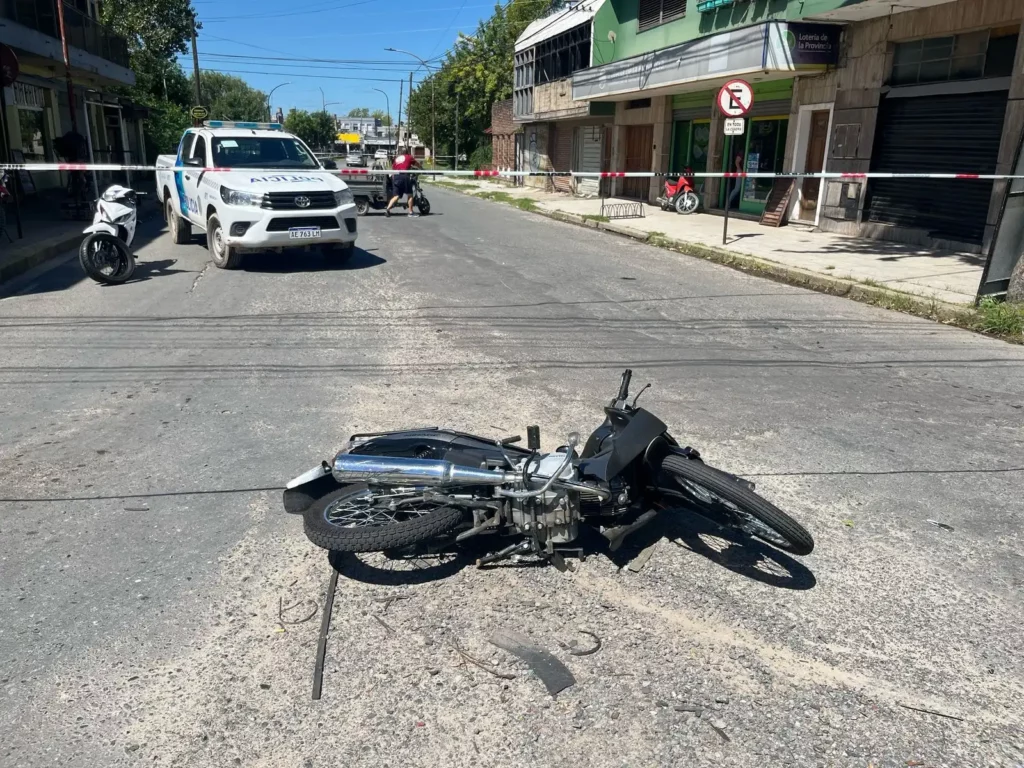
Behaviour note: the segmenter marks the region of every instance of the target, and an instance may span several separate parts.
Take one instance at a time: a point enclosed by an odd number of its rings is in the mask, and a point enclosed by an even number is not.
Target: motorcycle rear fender
[[[330,466],[326,461],[288,482],[283,493],[283,504],[286,512],[292,514],[302,514],[312,503],[342,486],[332,475]]]

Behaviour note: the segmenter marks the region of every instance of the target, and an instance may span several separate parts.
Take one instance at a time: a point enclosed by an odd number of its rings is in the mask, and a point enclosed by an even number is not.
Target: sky
[[[192,0],[202,26],[198,35],[200,69],[213,69],[238,76],[265,93],[286,82],[273,93],[272,108],[319,110],[325,101],[329,112],[341,115],[356,107],[389,109],[397,121],[400,79],[404,81],[403,96],[407,100],[409,72],[414,72],[414,84],[425,75],[423,67],[409,55],[385,51],[389,47],[405,49],[429,61],[450,49],[460,31],[471,34],[481,19],[491,16],[495,3],[482,0],[222,0]],[[179,59],[188,73],[192,69],[191,52]],[[327,59],[331,62],[302,62],[294,59]],[[372,88],[385,90],[386,97]]]

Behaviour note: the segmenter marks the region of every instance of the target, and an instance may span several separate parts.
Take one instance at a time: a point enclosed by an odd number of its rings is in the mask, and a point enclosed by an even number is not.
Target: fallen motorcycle
[[[528,448],[519,447],[520,436],[496,440],[438,428],[353,435],[331,463],[326,462],[286,484],[283,501],[286,512],[303,515],[305,533],[314,544],[327,550],[346,552],[383,552],[488,537],[495,541],[477,565],[526,556],[563,564],[563,553],[580,551],[574,546],[582,522],[600,528],[615,550],[627,536],[662,512],[696,509],[699,514],[796,555],[811,554],[814,544],[811,535],[790,517],[753,491],[753,484],[705,464],[698,450],[680,446],[656,416],[628,400],[632,371],[624,371],[616,398],[605,409],[606,418],[578,453],[579,434],[570,434],[565,445],[551,453],[540,453],[539,427],[528,427]]]

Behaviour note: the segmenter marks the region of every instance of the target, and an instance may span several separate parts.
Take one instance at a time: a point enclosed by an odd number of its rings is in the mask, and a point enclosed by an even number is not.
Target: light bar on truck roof
[[[281,123],[260,122],[243,122],[212,120],[207,120],[203,122],[204,127],[211,128],[244,129],[242,130],[273,130],[280,131],[284,129]]]

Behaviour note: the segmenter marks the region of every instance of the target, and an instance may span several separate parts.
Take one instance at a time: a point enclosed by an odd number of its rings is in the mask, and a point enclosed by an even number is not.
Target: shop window
[[[643,31],[679,18],[684,17],[686,10],[686,0],[639,0],[638,17],[638,31]]]
[[[629,100],[626,104],[626,108],[627,110],[648,108],[651,107],[651,98],[643,98],[641,99],[637,99]]]
[[[1012,65],[1017,45],[1018,33],[1016,29],[1006,30],[985,30],[952,36],[900,43],[895,46],[890,84],[895,86],[967,80],[985,77],[1004,77],[1012,73]]]
[[[40,109],[30,109],[18,108],[18,114],[22,144],[22,149],[26,158],[35,161],[46,161],[50,140],[47,129],[44,111]]]

